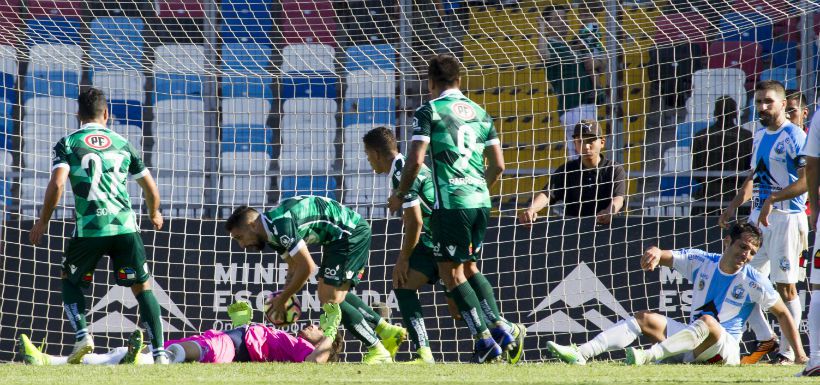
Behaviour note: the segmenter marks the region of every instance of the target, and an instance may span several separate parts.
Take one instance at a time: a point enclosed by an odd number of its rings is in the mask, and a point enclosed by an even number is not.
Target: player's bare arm
[[[782,299],[779,299],[769,310],[777,319],[780,326],[783,330],[786,337],[789,343],[795,350],[795,364],[805,364],[808,360],[802,345],[802,341],[799,335],[798,329],[791,314]]]
[[[424,162],[424,158],[427,151],[427,141],[413,140],[407,155],[406,161],[402,171],[401,181],[398,187],[388,199],[388,209],[392,212],[398,212],[401,208],[403,201],[403,196],[408,192],[417,176],[421,167]]]
[[[488,162],[488,164],[485,173],[485,179],[488,188],[490,188],[500,180],[502,174],[505,169],[505,165],[500,144],[496,144],[485,147],[484,151],[484,155]]]
[[[288,273],[291,277],[280,294],[268,301],[270,306],[266,315],[271,319],[274,312],[285,312],[285,303],[303,287],[308,280],[312,271],[314,271],[316,267],[306,246],[302,246],[294,255],[289,255],[286,259],[288,266]]]
[[[645,271],[653,271],[658,265],[669,267],[671,268],[673,263],[673,255],[671,250],[663,250],[655,246],[652,246],[645,251],[641,259],[641,268]]]
[[[752,198],[753,190],[753,178],[754,172],[750,171],[746,178],[733,199],[722,213],[719,219],[719,224],[723,229],[728,228],[728,224],[735,215],[737,208]]]
[[[768,217],[771,212],[774,203],[795,198],[807,192],[806,172],[804,167],[798,170],[798,179],[782,190],[774,192],[763,202],[759,216],[758,223],[764,226],[769,226]]]
[[[143,191],[144,197],[148,211],[149,217],[155,230],[159,230],[163,227],[164,220],[159,208],[160,206],[160,198],[158,189],[155,181],[149,172],[136,180],[136,181]]]

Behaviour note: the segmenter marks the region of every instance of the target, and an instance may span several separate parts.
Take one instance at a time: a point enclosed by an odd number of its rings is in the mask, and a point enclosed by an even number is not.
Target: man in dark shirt
[[[625,182],[625,172],[621,166],[604,157],[601,152],[605,145],[606,139],[598,123],[594,121],[583,120],[574,127],[573,139],[579,158],[568,162],[556,169],[544,191],[536,194],[528,208],[520,211],[518,218],[521,223],[528,226],[537,218],[537,213],[544,208],[560,201],[564,202],[564,217],[596,216],[596,223],[603,225],[609,224],[612,216],[620,212],[623,206],[626,189]]]

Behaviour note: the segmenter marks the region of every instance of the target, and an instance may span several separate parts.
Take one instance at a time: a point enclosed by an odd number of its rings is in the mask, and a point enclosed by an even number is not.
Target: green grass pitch
[[[185,364],[169,366],[79,366],[35,367],[18,364],[0,364],[0,382],[4,385],[31,384],[89,385],[128,384],[156,385],[161,384],[191,385],[222,384],[268,384],[285,385],[308,384],[347,384],[358,383],[381,384],[456,384],[461,385],[487,383],[526,384],[699,384],[716,383],[743,384],[761,384],[820,383],[817,378],[797,378],[793,375],[803,367],[758,365],[741,367],[728,367],[697,365],[656,365],[641,367],[630,367],[616,363],[596,363],[583,367],[552,363],[519,365],[515,366],[497,365],[444,364],[429,366],[401,365],[366,366],[358,364],[317,365],[313,364],[246,364]]]

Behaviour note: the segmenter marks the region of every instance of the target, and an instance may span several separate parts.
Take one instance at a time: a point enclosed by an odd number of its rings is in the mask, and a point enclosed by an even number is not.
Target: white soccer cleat
[[[87,354],[91,353],[94,349],[94,345],[93,340],[90,334],[87,334],[84,338],[76,342],[72,351],[67,360],[67,364],[81,364],[83,357]]]
[[[153,357],[154,359],[154,364],[157,365],[167,365],[171,363],[170,357],[172,353],[166,350],[164,350],[159,352],[159,354]]]
[[[547,345],[552,355],[552,356],[566,363],[574,365],[586,365],[586,360],[579,351],[577,346],[574,344],[567,346],[560,345],[548,340]]]
[[[637,366],[649,364],[650,362],[649,355],[643,349],[631,347],[626,348],[626,363],[629,365],[637,365]]]

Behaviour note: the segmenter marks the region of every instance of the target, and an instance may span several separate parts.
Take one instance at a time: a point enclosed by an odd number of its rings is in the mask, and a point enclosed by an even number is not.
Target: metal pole
[[[408,106],[407,99],[407,88],[408,77],[412,70],[411,56],[412,52],[411,47],[412,37],[410,20],[412,16],[412,0],[401,0],[400,5],[400,29],[399,33],[400,43],[399,88],[399,108],[400,114],[399,119],[401,138],[402,142],[408,143],[410,130],[407,125],[407,110]]]
[[[218,105],[217,89],[218,81],[217,68],[215,64],[218,60],[216,47],[218,34],[214,25],[217,19],[217,6],[215,0],[209,0],[204,4],[206,16],[203,21],[203,28],[205,40],[204,54],[205,58],[205,73],[203,81],[203,92],[205,115],[205,126],[214,128],[206,131],[206,153],[207,157],[205,175],[210,175],[212,178],[204,178],[203,216],[215,217],[219,216],[217,209],[217,193],[219,186],[219,160]]]
[[[607,29],[608,33],[607,40],[607,48],[606,55],[608,59],[608,69],[607,74],[610,91],[610,130],[613,140],[609,142],[610,150],[614,150],[614,161],[623,165],[624,154],[625,148],[624,149],[623,126],[619,122],[617,111],[617,107],[620,100],[620,96],[617,91],[619,86],[617,77],[618,63],[618,44],[617,39],[620,27],[617,21],[618,7],[618,0],[608,0],[607,5]]]
[[[800,18],[801,42],[801,47],[802,57],[800,61],[801,73],[799,80],[800,88],[804,93],[809,101],[809,105],[814,105],[816,100],[815,79],[816,77],[813,52],[815,51],[813,44],[815,39],[813,31],[813,22],[814,12],[808,12],[810,5],[808,0],[801,0],[801,8],[804,12]],[[817,7],[811,7],[813,10]],[[811,16],[812,20],[808,20]]]

